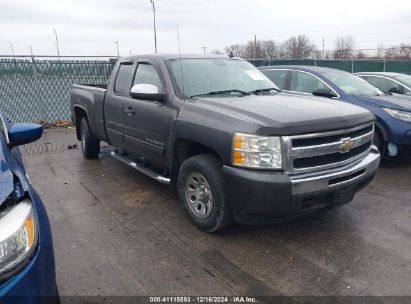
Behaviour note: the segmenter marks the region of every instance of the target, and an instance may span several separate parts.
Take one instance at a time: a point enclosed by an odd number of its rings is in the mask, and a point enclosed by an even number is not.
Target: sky
[[[247,0],[155,0],[158,50],[161,53],[178,53],[177,24],[179,29],[181,53],[203,53],[203,46],[207,47],[206,51],[223,50],[226,46],[237,43],[244,43],[253,39],[272,39],[280,43],[293,35],[306,34],[321,50],[324,37],[326,50],[333,49],[336,37],[343,35],[350,35],[354,37],[357,49],[374,48],[380,45],[386,47],[401,43],[411,43],[411,1],[407,0],[346,0],[342,1],[322,0],[298,1]],[[152,6],[149,0],[0,0],[0,55],[12,55],[10,41],[13,45],[15,54],[24,55],[30,54],[30,45],[35,55],[57,55],[53,27],[58,35],[60,55],[72,56],[83,55],[98,56],[115,56],[117,53],[115,41],[118,41],[120,55],[154,53],[153,15]]]

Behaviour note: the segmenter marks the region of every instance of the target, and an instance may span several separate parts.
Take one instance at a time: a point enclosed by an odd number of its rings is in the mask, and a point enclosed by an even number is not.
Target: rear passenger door
[[[106,94],[104,108],[105,123],[107,135],[111,145],[117,148],[124,148],[124,143],[123,138],[126,125],[126,116],[124,112],[124,109],[126,102],[129,98],[129,92],[132,80],[133,73],[135,66],[131,61],[124,61],[119,64],[113,86],[112,84]]]

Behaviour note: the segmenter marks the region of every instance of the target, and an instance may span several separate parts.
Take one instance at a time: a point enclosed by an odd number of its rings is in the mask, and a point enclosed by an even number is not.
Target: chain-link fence
[[[103,58],[54,58],[22,57],[6,58],[0,58],[0,110],[8,117],[16,122],[28,122],[35,121],[54,122],[60,120],[70,120],[69,95],[69,91],[72,84],[107,84],[112,69],[115,63],[115,59]]]
[[[107,84],[110,75],[116,60],[105,57],[101,58],[69,57],[0,57],[0,111],[16,122],[42,121],[51,123],[60,120],[70,120],[69,92],[71,84]],[[411,61],[385,60],[326,60],[304,59],[250,59],[249,61],[257,66],[276,65],[310,65],[336,68],[350,72],[369,71],[379,71],[396,72],[411,74]]]

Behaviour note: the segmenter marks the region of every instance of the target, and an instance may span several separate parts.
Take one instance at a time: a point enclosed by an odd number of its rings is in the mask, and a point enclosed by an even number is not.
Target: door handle
[[[131,107],[129,107],[125,109],[124,108],[124,112],[131,116],[135,114],[135,112],[133,108]]]

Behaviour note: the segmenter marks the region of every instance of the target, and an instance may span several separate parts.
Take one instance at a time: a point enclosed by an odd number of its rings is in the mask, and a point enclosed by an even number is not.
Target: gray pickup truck
[[[73,85],[71,91],[71,111],[84,156],[88,158],[99,158],[100,140],[113,146],[112,156],[162,183],[170,184],[177,189],[182,204],[192,222],[203,231],[213,232],[228,226],[233,222],[255,224],[260,224],[297,217],[322,209],[341,205],[351,201],[355,193],[371,181],[379,165],[380,154],[372,143],[374,128],[374,116],[364,109],[329,99],[282,94],[275,85],[251,64],[241,59],[216,56],[145,55],[122,58],[115,65],[108,86]]]

